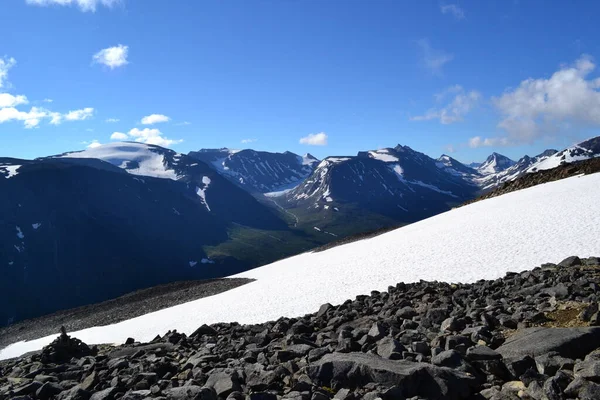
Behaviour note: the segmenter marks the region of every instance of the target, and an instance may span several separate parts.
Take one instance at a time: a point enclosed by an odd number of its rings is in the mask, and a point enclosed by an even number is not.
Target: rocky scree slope
[[[428,282],[390,286],[387,291],[358,296],[337,306],[325,304],[314,314],[253,325],[226,323],[202,326],[189,336],[172,331],[147,343],[136,343],[133,338],[120,347],[100,346],[90,347],[64,333],[41,352],[0,363],[0,399],[38,400],[137,400],[154,398],[167,400],[232,399],[459,399],[600,399],[600,317],[599,312],[600,258],[569,257],[558,264],[545,264],[530,271],[507,274],[504,278],[467,284]]]

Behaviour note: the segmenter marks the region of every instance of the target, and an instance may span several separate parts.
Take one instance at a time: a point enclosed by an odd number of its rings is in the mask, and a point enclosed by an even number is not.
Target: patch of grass
[[[569,301],[571,302],[566,302],[559,305],[557,310],[547,313],[546,312],[546,317],[550,320],[539,325],[541,326],[548,327],[579,327],[590,326],[589,322],[585,322],[579,318],[580,313],[590,304],[587,303],[575,302]]]

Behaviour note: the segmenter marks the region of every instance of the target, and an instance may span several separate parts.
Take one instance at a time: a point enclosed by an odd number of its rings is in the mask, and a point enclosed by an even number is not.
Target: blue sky
[[[208,147],[252,148],[271,151],[309,152],[319,157],[354,154],[361,150],[405,144],[434,157],[446,152],[463,161],[481,160],[494,150],[516,159],[524,154],[534,155],[549,147],[561,148],[600,132],[600,88],[595,58],[600,57],[600,26],[596,20],[600,7],[594,2],[581,2],[529,0],[510,1],[286,0],[178,0],[3,0],[0,9],[0,24],[3,32],[0,50],[0,156],[29,158],[84,148],[95,140],[103,144],[119,138],[162,144],[182,152]]]

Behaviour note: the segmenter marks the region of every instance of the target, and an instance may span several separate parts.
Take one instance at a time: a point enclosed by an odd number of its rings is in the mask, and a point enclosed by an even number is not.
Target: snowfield
[[[67,153],[57,157],[62,158],[85,158],[100,159],[121,168],[134,175],[149,176],[159,178],[177,180],[178,177],[175,171],[167,166],[164,160],[164,156],[156,151],[151,151],[154,149],[146,144],[129,142],[121,142],[107,144],[77,152]],[[137,168],[128,166],[132,162],[137,163]]]
[[[302,254],[237,275],[257,280],[223,293],[183,304],[112,325],[92,328],[70,333],[87,343],[122,343],[129,337],[146,342],[172,328],[189,335],[202,324],[229,321],[244,323],[259,323],[285,316],[298,316],[314,312],[324,303],[339,304],[350,298],[376,290],[382,291],[399,282],[414,282],[421,279],[454,282],[472,282],[477,280],[498,278],[507,272],[530,269],[546,262],[558,262],[570,255],[585,257],[600,256],[600,174],[574,177],[538,186],[471,204],[430,218],[376,237],[340,246],[323,252]],[[1,359],[18,356],[26,352],[39,349],[54,339],[55,335],[32,341],[13,344],[0,352]]]

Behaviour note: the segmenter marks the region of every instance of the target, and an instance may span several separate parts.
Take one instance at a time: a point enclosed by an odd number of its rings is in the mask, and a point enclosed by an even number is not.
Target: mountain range
[[[362,151],[352,156],[328,157],[320,161],[309,154],[301,156],[289,152],[274,153],[251,150],[203,149],[186,155],[161,147],[130,142],[105,145],[95,148],[31,160],[0,157],[0,271],[5,278],[0,283],[0,321],[7,323],[48,313],[56,310],[108,299],[133,290],[176,280],[224,276],[274,261],[352,234],[385,227],[408,224],[448,210],[491,189],[525,174],[600,155],[600,138],[594,138],[560,151],[548,150],[534,157],[525,156],[516,162],[495,152],[481,164],[465,165],[447,155],[434,159],[407,146]]]

